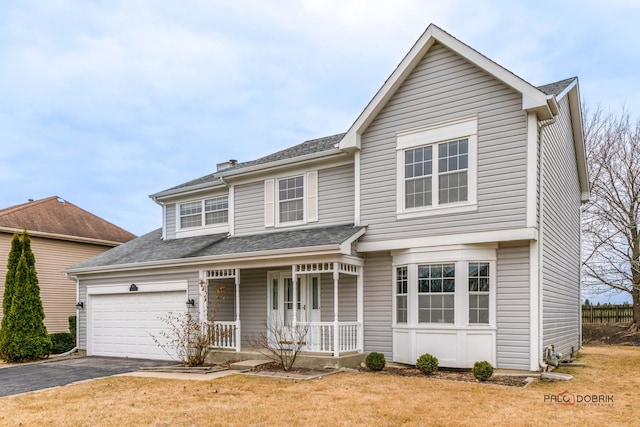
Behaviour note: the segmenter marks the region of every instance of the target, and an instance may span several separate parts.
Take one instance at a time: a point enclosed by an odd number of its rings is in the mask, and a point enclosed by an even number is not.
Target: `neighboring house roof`
[[[0,231],[11,232],[21,232],[25,227],[30,234],[65,240],[84,241],[114,246],[135,239],[135,235],[57,196],[47,198],[18,205],[0,210]]]
[[[354,240],[364,233],[365,227],[356,227],[352,224],[343,225],[284,231],[260,234],[228,237],[226,233],[165,240],[162,239],[162,230],[158,229],[129,242],[73,266],[66,271],[71,273],[108,267],[114,267],[149,263],[191,260],[203,257],[212,258],[230,255],[241,257],[242,255],[286,250],[290,257],[293,249],[312,249],[331,247],[337,250],[340,245]]]
[[[220,177],[230,173],[254,166],[270,163],[283,160],[291,159],[335,149],[344,135],[344,133],[334,135],[306,141],[292,147],[268,155],[254,160],[238,163],[223,171],[210,174],[187,182],[152,195],[150,196],[153,198],[172,193],[176,190],[180,190],[220,182]]]
[[[576,77],[570,77],[572,78],[565,79],[557,82],[546,84],[547,85],[538,86],[538,89],[548,95],[558,96],[573,82],[578,79]]]

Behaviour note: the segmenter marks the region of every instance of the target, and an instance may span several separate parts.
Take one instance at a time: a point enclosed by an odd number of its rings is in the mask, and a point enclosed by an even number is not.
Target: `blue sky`
[[[640,65],[640,7],[636,1],[434,1],[294,0],[272,1],[116,0],[104,1],[0,1],[0,202],[2,208],[55,194],[138,235],[161,226],[160,209],[148,195],[214,171],[216,163],[230,159],[249,160],[310,139],[345,131],[428,25],[432,22],[536,86],[578,75],[584,102],[617,111],[625,104],[633,116],[640,114],[640,87],[636,76]]]

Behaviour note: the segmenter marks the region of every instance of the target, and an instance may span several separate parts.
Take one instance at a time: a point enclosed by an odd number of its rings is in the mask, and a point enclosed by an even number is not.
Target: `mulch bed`
[[[438,379],[443,380],[467,382],[480,382],[473,377],[472,371],[461,369],[440,369],[431,375],[427,376],[417,369],[410,366],[404,367],[388,366],[382,371],[374,373],[380,375],[389,375],[407,377],[422,377],[435,380]],[[295,368],[285,372],[279,364],[273,362],[256,367],[251,371],[257,373],[261,372],[266,373],[299,375],[313,377],[335,371],[330,371],[316,370],[301,368]],[[494,375],[484,383],[514,387],[523,387],[527,385],[526,377],[522,376],[516,376]],[[372,372],[365,368],[361,368],[359,372]]]
[[[377,374],[384,375],[390,375],[410,377],[423,377],[435,380],[444,380],[466,382],[474,382],[481,383],[473,375],[471,371],[463,369],[449,369],[441,368],[432,374],[427,376],[418,369],[413,367],[402,367],[388,366]],[[498,375],[494,374],[493,376],[483,383],[490,384],[514,387],[524,387],[528,383],[525,376],[516,376]]]

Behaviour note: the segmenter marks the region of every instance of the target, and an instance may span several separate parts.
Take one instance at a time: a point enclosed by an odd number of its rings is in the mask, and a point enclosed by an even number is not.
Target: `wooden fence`
[[[582,323],[631,323],[633,319],[633,308],[629,305],[618,305],[596,306],[588,305],[590,306],[582,306]]]

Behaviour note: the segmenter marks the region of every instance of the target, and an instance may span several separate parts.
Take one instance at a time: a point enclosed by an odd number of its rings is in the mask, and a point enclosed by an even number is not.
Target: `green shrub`
[[[416,368],[423,372],[424,374],[429,375],[438,370],[438,359],[430,354],[424,354],[418,358],[416,362]]]
[[[75,344],[71,333],[65,333],[58,333],[50,334],[52,345],[51,354],[57,354],[64,353],[74,348]]]
[[[77,320],[76,315],[75,315],[68,317],[69,326],[69,330],[71,335],[74,342],[74,344],[76,344],[75,339],[76,341],[77,331]]]
[[[494,370],[492,366],[489,362],[485,361],[478,361],[473,366],[472,370],[474,377],[480,381],[485,381],[489,379],[493,374],[493,370]]]
[[[366,367],[372,371],[380,371],[384,369],[386,362],[384,355],[381,353],[373,352],[368,354],[365,360]]]

